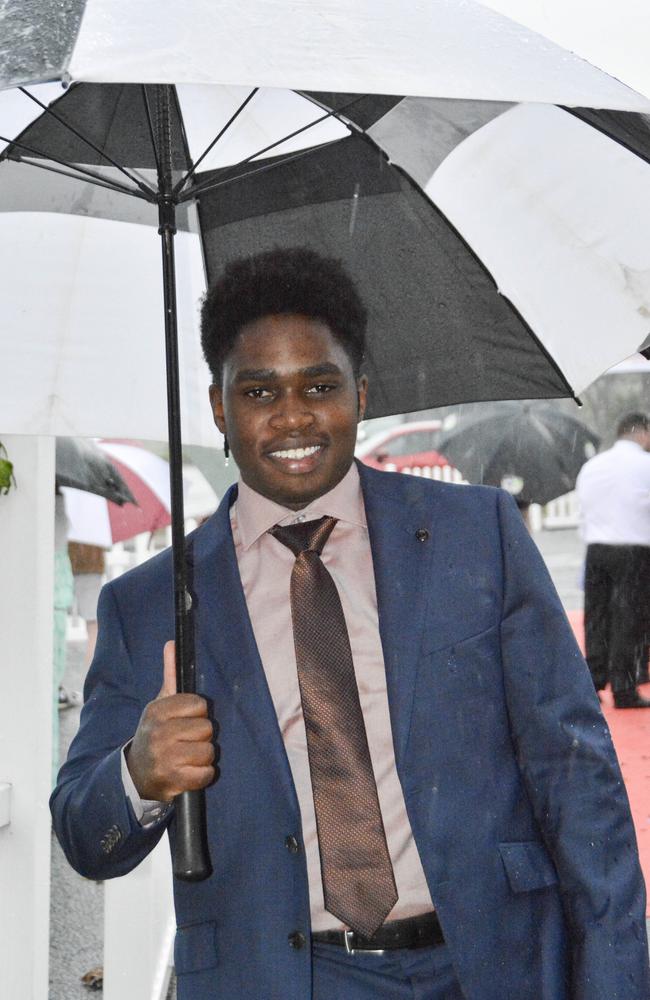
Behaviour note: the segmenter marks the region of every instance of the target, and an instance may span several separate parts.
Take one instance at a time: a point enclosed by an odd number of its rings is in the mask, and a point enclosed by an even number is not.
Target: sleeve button
[[[285,846],[289,853],[294,855],[299,853],[300,847],[298,840],[294,835],[288,835],[285,839]]]
[[[294,931],[288,935],[288,939],[290,947],[296,950],[300,950],[305,946],[306,942],[306,937],[302,932],[298,931]]]

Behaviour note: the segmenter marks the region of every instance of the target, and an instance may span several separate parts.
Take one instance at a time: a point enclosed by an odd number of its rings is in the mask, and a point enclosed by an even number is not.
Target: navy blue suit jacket
[[[511,498],[498,490],[442,484],[360,468],[375,574],[397,767],[410,820],[432,896],[467,1000],[647,1000],[650,995],[644,915],[644,892],[625,789],[593,686],[546,570]],[[214,875],[202,884],[175,884],[177,920],[176,962],[179,1000],[310,1000],[311,950],[290,948],[289,938],[296,929],[309,936],[309,895],[304,854],[287,850],[287,835],[301,836],[301,821],[295,790],[241,588],[228,514],[232,490],[214,516],[188,538],[194,603],[198,690],[213,700],[220,728],[221,777],[207,792],[209,835]],[[170,820],[144,831],[135,820],[121,785],[119,748],[132,737],[144,705],[156,696],[162,681],[162,645],[174,635],[170,554],[164,553],[105,587],[100,600],[98,649],[87,680],[81,724],[51,801],[55,828],[72,866],[87,877],[101,879],[127,873],[152,849]]]

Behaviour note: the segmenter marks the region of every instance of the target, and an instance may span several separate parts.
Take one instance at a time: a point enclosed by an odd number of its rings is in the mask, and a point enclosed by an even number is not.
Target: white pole
[[[172,966],[175,925],[172,890],[172,872],[168,839],[164,836],[153,852],[126,876],[109,880],[105,884],[104,967],[103,1000],[163,1000],[167,995]]]
[[[0,647],[1,676],[0,701],[0,786],[9,783],[8,821],[0,829],[0,997],[48,1000],[48,977],[50,874],[50,821],[48,802],[51,781],[54,516],[54,438],[0,436],[15,467],[17,488],[0,498]],[[3,795],[6,819],[7,792]]]

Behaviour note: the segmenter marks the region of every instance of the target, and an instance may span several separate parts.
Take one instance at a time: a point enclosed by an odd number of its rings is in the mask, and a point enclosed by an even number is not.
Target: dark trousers
[[[603,689],[609,680],[614,693],[627,692],[635,689],[647,656],[648,626],[650,619],[650,546],[590,544],[587,548],[585,575],[585,629],[586,657],[596,689]]]
[[[359,952],[353,955],[347,955],[344,948],[319,943],[313,946],[313,1000],[463,1000],[464,995],[457,980],[446,945],[421,949],[387,951],[382,955]]]

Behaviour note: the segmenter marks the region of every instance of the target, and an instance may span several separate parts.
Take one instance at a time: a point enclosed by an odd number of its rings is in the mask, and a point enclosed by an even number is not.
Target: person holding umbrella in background
[[[381,473],[354,463],[355,428],[365,409],[369,380],[361,373],[367,312],[340,262],[293,247],[234,261],[207,294],[202,311],[203,346],[213,379],[210,396],[215,422],[226,438],[242,475],[215,515],[187,538],[198,695],[176,694],[171,563],[167,552],[105,587],[100,598],[98,648],[89,673],[80,728],[51,801],[55,828],[72,866],[90,878],[106,878],[130,871],[167,830],[176,839],[173,799],[183,791],[206,787],[213,875],[199,885],[176,883],[177,938],[175,955],[179,999],[388,1000],[570,1000],[645,1000],[650,986],[641,873],[622,779],[588,674],[545,569],[511,498],[500,490],[452,485]]]
[[[581,511],[583,534],[587,547],[585,574],[585,630],[586,656],[596,690],[601,691],[610,682],[616,708],[650,708],[650,699],[645,698],[636,690],[640,678],[647,671],[650,613],[650,451],[650,420],[645,413],[629,413],[619,421],[615,445],[586,462],[578,477],[577,488]]]

